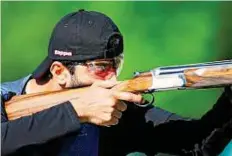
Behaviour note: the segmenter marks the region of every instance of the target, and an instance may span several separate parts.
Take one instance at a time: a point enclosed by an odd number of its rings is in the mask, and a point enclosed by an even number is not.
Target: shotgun
[[[221,61],[217,61],[201,63],[193,64],[170,66],[160,67],[155,69],[143,72],[135,72],[133,78],[128,80],[123,81],[119,84],[112,88],[116,90],[131,92],[136,93],[152,93],[161,91],[174,90],[198,89],[202,89],[222,87],[232,85],[232,60],[223,60]],[[15,96],[5,103],[5,107],[7,115],[9,120],[12,120],[35,113],[54,106],[74,98],[76,94],[85,91],[86,86],[81,88],[71,89],[60,90],[62,91],[45,92],[32,94],[21,95]]]

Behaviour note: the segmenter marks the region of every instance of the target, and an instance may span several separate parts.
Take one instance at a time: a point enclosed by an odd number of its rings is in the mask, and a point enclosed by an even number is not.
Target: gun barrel
[[[159,91],[169,90],[180,89],[193,89],[212,88],[224,86],[232,84],[232,60],[222,60],[224,61],[219,61],[209,62],[194,64],[180,65],[172,66],[160,67],[150,71],[152,75],[152,85],[149,89],[150,92]],[[136,76],[142,75],[143,73],[136,72]]]
[[[189,69],[194,69],[207,68],[218,67],[223,68],[223,67],[227,68],[228,66],[232,66],[232,60],[222,60],[224,61],[219,61],[209,62],[194,64],[180,65],[172,66],[160,67],[153,70],[152,69],[153,74],[157,76],[158,75],[177,74],[182,73],[186,70]]]

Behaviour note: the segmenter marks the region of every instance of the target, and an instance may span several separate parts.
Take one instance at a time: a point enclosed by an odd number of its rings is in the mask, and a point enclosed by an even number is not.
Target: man
[[[199,120],[186,121],[180,117],[176,115],[158,108],[150,107],[141,108],[132,103],[144,104],[142,96],[126,92],[117,92],[111,89],[115,85],[118,83],[115,79],[120,70],[123,60],[123,38],[118,28],[110,18],[103,14],[98,12],[80,10],[80,11],[68,14],[59,21],[52,33],[48,50],[48,56],[41,65],[37,68],[33,74],[14,82],[5,83],[1,85],[2,105],[4,109],[4,102],[8,100],[16,93],[17,95],[35,93],[46,91],[53,91],[92,85],[87,91],[74,95],[72,99],[68,101],[29,116],[23,117],[12,121],[8,121],[6,113],[2,108],[2,122],[1,126],[2,130],[2,154],[5,155],[61,155],[100,156],[104,155],[109,156],[123,156],[135,151],[143,152],[149,155],[153,155],[159,152],[186,155],[190,153],[199,153],[203,155],[208,153],[208,149],[200,147],[205,144],[203,141],[212,134],[215,129],[219,129],[230,120],[232,113],[232,105],[230,101],[231,90],[226,91],[220,98],[214,108],[205,115]],[[225,138],[219,137],[220,141]]]

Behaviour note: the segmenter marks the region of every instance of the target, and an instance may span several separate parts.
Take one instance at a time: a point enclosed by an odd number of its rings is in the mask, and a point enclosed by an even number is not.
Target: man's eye
[[[88,66],[92,68],[93,66],[93,64],[89,64]]]
[[[107,68],[104,66],[98,66],[98,69],[103,71],[104,70]]]

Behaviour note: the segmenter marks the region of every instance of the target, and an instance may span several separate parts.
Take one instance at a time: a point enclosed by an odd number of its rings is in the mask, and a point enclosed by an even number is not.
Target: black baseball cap
[[[68,61],[83,62],[89,60],[102,59],[107,58],[111,58],[115,57],[119,55],[123,52],[123,37],[115,23],[109,17],[102,13],[94,11],[86,11],[82,9],[71,13],[63,17],[56,25],[52,32],[48,48],[48,55],[42,63],[37,68],[32,74],[32,78],[38,78],[42,77],[45,73],[49,71],[50,66],[54,60],[59,61],[59,60]]]

